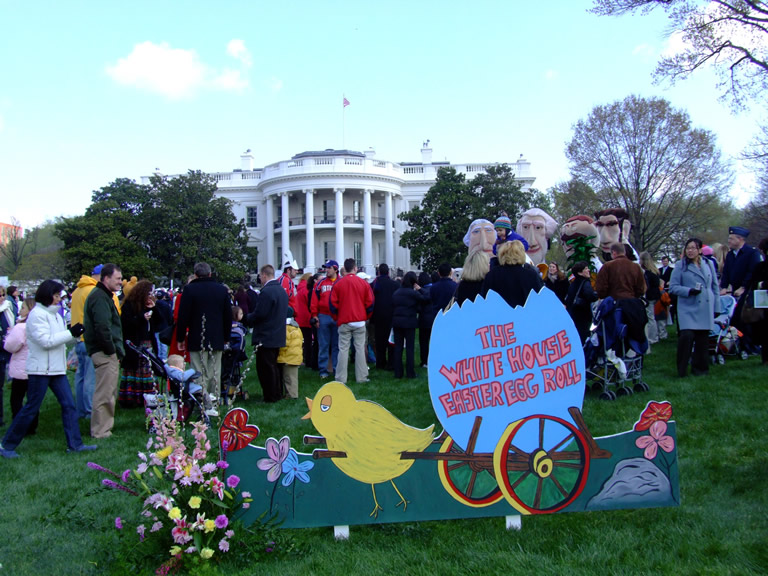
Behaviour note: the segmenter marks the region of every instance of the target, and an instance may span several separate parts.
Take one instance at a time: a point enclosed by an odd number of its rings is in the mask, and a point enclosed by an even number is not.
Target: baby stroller
[[[740,356],[743,360],[749,356],[745,351],[741,350],[739,343],[739,339],[742,335],[736,328],[731,325],[732,320],[737,304],[736,299],[730,295],[722,295],[720,299],[722,313],[715,318],[715,329],[710,331],[708,341],[708,350],[713,363],[725,364],[725,356]]]
[[[168,365],[150,350],[136,345],[126,339],[125,344],[132,350],[143,357],[148,361],[155,376],[155,392],[151,394],[144,394],[145,406],[152,412],[169,409],[173,418],[181,422],[187,421],[196,409],[201,418],[209,426],[210,421],[203,407],[203,391],[201,386],[195,382],[202,374],[192,369],[183,372],[179,369]]]
[[[221,382],[221,396],[222,404],[226,406],[230,406],[236,396],[245,400],[249,399],[246,391],[241,388],[243,362],[248,359],[245,352],[246,340],[246,331],[243,325],[238,322],[233,322],[229,342],[225,347],[222,357]]]
[[[620,395],[630,395],[634,392],[646,391],[650,389],[642,379],[643,354],[648,350],[648,343],[644,336],[642,340],[631,336],[639,336],[639,330],[631,331],[623,318],[627,312],[610,297],[606,297],[599,305],[595,313],[592,333],[584,345],[585,362],[587,367],[587,380],[593,380],[592,390],[601,390],[600,399],[613,400]]]

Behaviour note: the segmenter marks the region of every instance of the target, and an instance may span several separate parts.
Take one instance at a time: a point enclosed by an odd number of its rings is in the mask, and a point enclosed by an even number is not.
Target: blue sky
[[[240,154],[250,147],[258,167],[286,159],[302,151],[328,148],[375,149],[378,159],[419,162],[421,142],[430,139],[434,160],[514,162],[522,153],[531,162],[537,188],[546,189],[570,177],[564,149],[576,121],[587,116],[592,108],[634,94],[663,97],[689,113],[695,126],[714,131],[725,157],[736,157],[748,143],[760,118],[759,111],[734,115],[717,100],[714,75],[707,70],[674,87],[652,85],[651,74],[659,55],[668,49],[667,22],[662,13],[643,17],[601,18],[588,13],[590,0],[558,0],[542,3],[503,0],[350,2],[346,1],[102,2],[0,1],[0,17],[5,25],[0,40],[0,222],[15,217],[27,228],[59,215],[83,214],[93,191],[120,177],[138,179],[158,168],[166,175],[196,169],[213,172],[239,168]],[[752,191],[752,176],[736,164],[740,171],[732,194],[741,205]],[[342,130],[342,94],[350,100]]]

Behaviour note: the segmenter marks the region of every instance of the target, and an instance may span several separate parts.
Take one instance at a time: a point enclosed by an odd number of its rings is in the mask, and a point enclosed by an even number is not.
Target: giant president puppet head
[[[516,231],[527,241],[528,245],[526,252],[535,266],[545,261],[547,252],[550,246],[552,236],[556,233],[557,223],[549,214],[538,208],[533,208],[523,213],[517,223]]]
[[[595,212],[596,224],[599,234],[599,244],[602,254],[603,260],[607,261],[611,260],[610,246],[614,243],[621,243],[625,245],[625,250],[629,259],[634,259],[633,255],[634,251],[630,244],[630,237],[631,223],[629,219],[629,214],[623,208],[610,208]]]
[[[491,256],[493,255],[493,249],[497,236],[493,223],[486,219],[477,219],[471,223],[467,232],[464,237],[464,243],[468,248],[469,253],[479,250],[486,252]]]

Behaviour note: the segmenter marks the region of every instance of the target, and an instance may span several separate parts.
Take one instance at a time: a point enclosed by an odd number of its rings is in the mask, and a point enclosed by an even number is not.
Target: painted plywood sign
[[[254,521],[265,512],[280,519],[284,527],[327,526],[644,507],[677,505],[679,499],[675,428],[669,403],[650,401],[631,431],[594,439],[580,413],[586,385],[584,359],[576,329],[557,298],[547,289],[530,295],[526,306],[512,309],[495,292],[438,315],[433,326],[428,373],[430,394],[438,425],[419,430],[403,422],[379,404],[358,398],[344,383],[328,382],[308,402],[308,416],[318,434],[293,443],[288,437],[267,439],[261,447],[257,431],[242,408],[227,413],[219,435],[232,473],[237,474],[254,500],[244,520]],[[307,446],[318,446],[309,454]]]

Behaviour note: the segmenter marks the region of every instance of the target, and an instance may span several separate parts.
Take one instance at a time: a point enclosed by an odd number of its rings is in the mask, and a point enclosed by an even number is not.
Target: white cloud
[[[683,32],[679,30],[673,32],[668,38],[665,44],[662,54],[665,57],[671,57],[684,51],[684,50],[688,45],[685,41]]]
[[[268,87],[274,92],[279,92],[283,87],[283,83],[282,79],[275,77],[271,77],[267,82]]]
[[[127,57],[119,59],[116,64],[107,66],[106,73],[119,84],[136,87],[142,90],[160,94],[172,100],[176,100],[190,97],[202,89],[210,89],[228,91],[240,91],[249,85],[247,79],[243,78],[240,71],[228,69],[219,71],[203,63],[195,51],[173,48],[166,42],[158,44],[148,41],[136,45]]]
[[[654,49],[651,45],[645,44],[641,44],[637,46],[632,50],[632,56],[650,57],[654,57]]]
[[[227,53],[234,58],[242,63],[246,68],[250,68],[252,65],[252,57],[243,40],[237,39],[232,39],[227,46]]]
[[[556,70],[550,69],[547,69],[544,74],[544,78],[549,81],[552,81],[557,79],[560,73]]]

